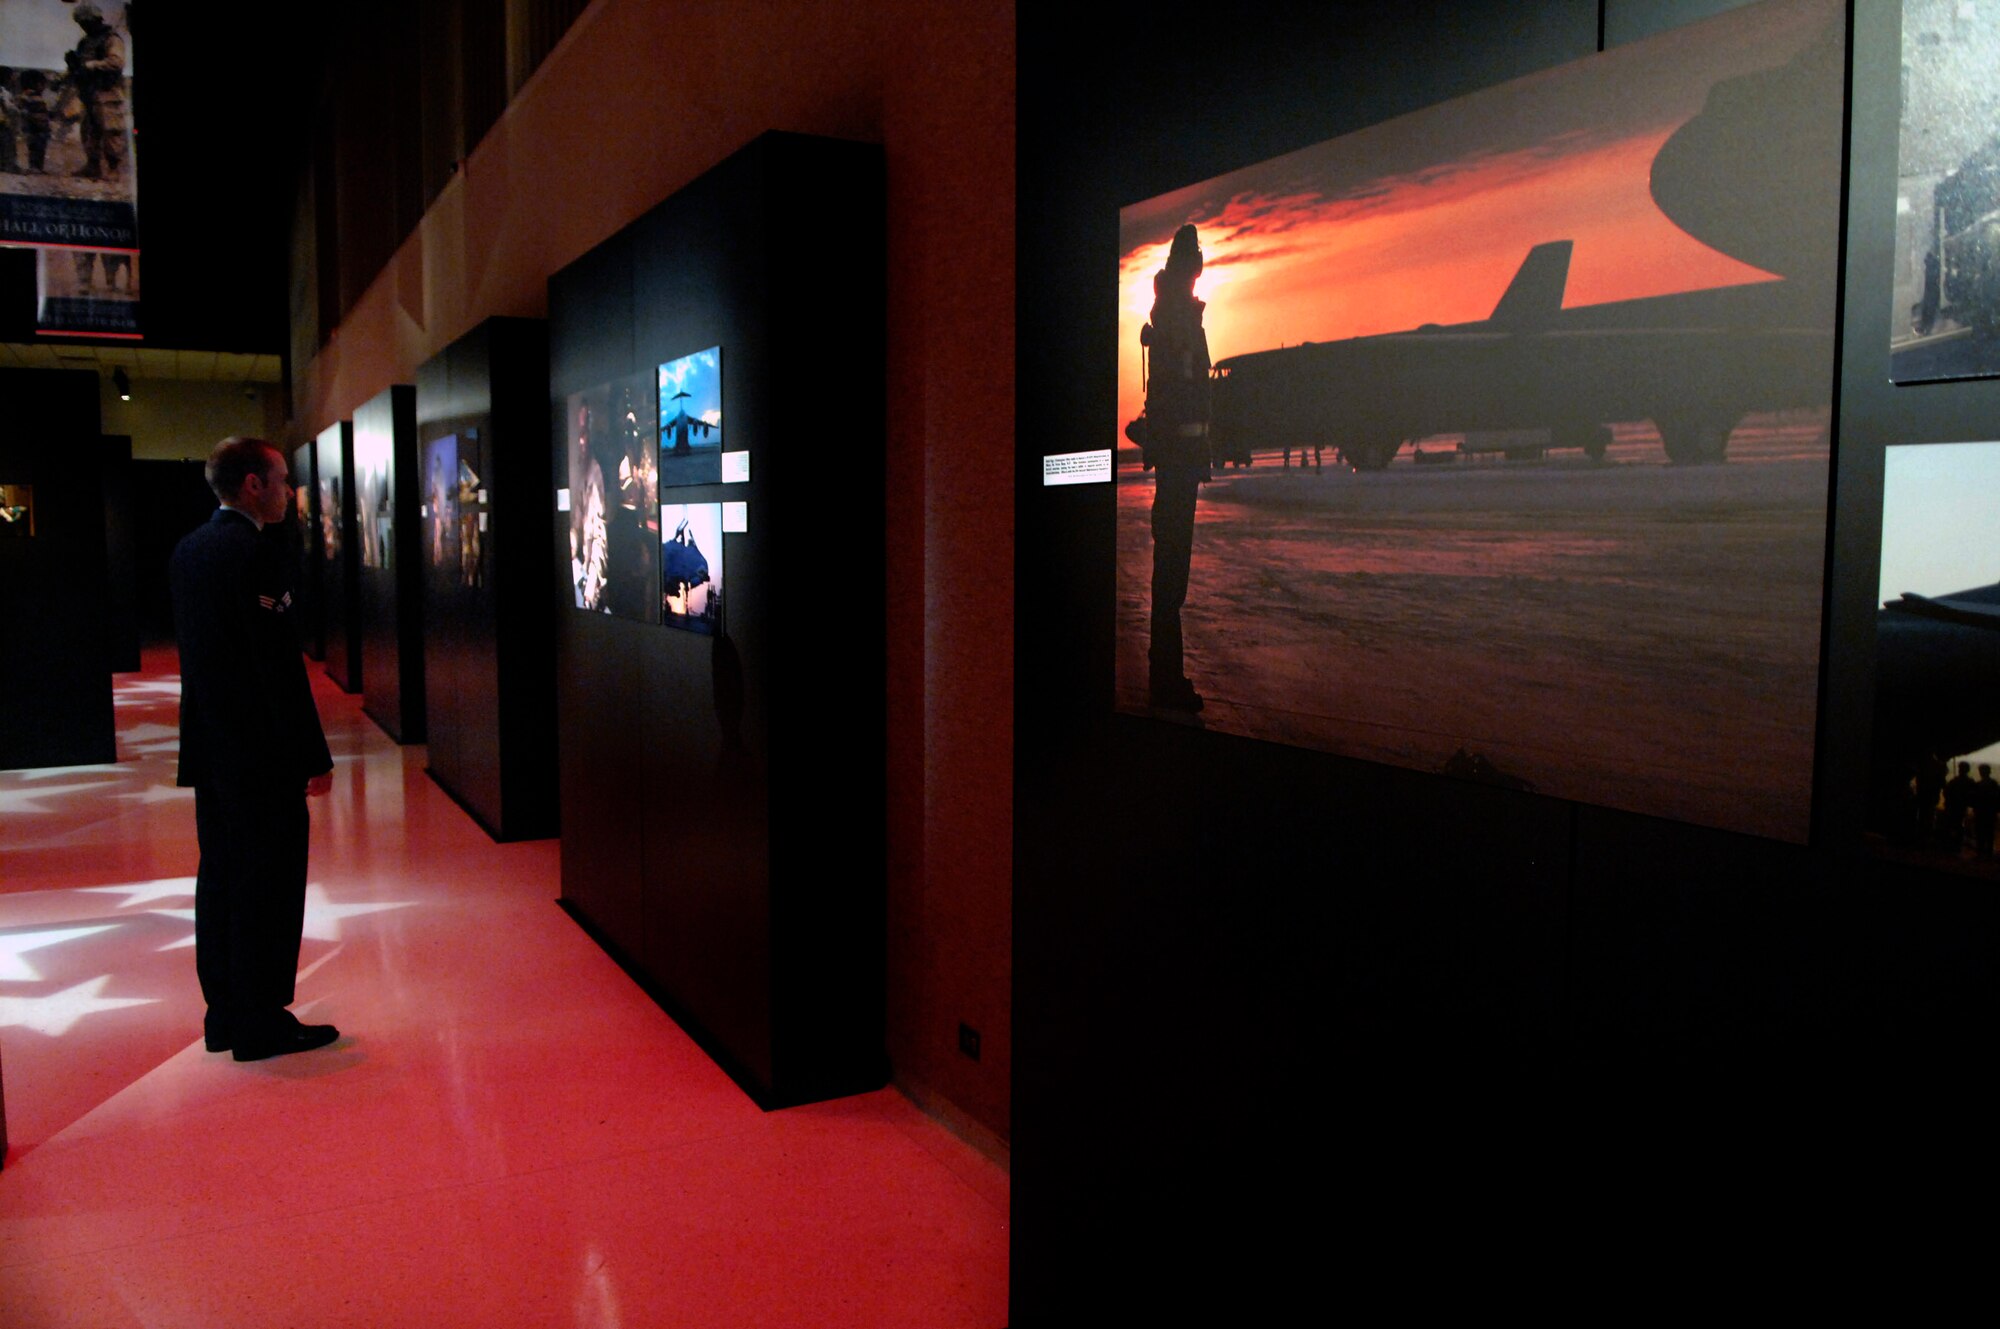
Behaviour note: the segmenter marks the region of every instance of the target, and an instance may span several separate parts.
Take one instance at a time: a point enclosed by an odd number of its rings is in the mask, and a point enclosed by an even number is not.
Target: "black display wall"
[[[1994,909],[1977,883],[1887,865],[1858,851],[1855,833],[1865,753],[1882,446],[1919,437],[1993,437],[1997,385],[1890,388],[1885,341],[1898,75],[1894,5],[1861,6],[1852,38],[1852,127],[1828,591],[1810,846],[1796,846],[1112,713],[1114,574],[1111,485],[1042,486],[1042,456],[1100,448],[1115,426],[1119,207],[1732,7],[1729,3],[1576,0],[1542,5],[1252,6],[1229,15],[1170,4],[1116,35],[1094,36],[1061,15],[1024,10],[1021,20],[1019,250],[1013,1324],[1265,1323],[1304,1298],[1489,1262],[1585,1261],[1615,1244],[1654,1249],[1684,1184],[1732,1183],[1827,1143],[1865,1114],[1906,1121],[1911,1093],[1989,1039],[1995,1012]],[[1619,1179],[1546,1224],[1521,1222],[1538,1195],[1562,1209],[1579,1174],[1609,1168]],[[1818,1231],[1811,1186],[1785,1190],[1785,1219]],[[1750,1124],[1776,1100],[1790,1109],[1775,1132]]]
[[[320,537],[326,674],[347,693],[361,692],[364,681],[360,605],[359,549],[354,488],[354,425],[344,420],[322,431],[314,443],[315,467],[319,485]]]
[[[104,455],[99,433],[98,379],[94,372],[19,370],[0,376],[6,392],[6,423],[0,430],[0,484],[32,487],[32,535],[24,522],[12,522],[0,536],[0,721],[0,769],[115,762],[111,680],[113,645],[107,630],[108,587]]]
[[[883,1039],[884,892],[883,343],[883,165],[878,147],[772,133],[758,139],[550,280],[551,493],[569,485],[570,396],[720,346],[727,448],[749,453],[749,482],[667,487],[666,504],[746,503],[747,529],[723,539],[727,612],[714,635],[577,609],[570,584],[556,590],[564,902],[761,1104],[772,1106],[863,1090],[887,1078]],[[550,546],[553,567],[572,568],[567,518]]]
[[[295,447],[290,458],[290,474],[294,492],[293,516],[288,531],[298,569],[296,611],[302,650],[311,659],[324,661],[326,652],[324,596],[324,558],[315,441]]]
[[[558,585],[548,558],[554,516],[546,497],[548,344],[544,322],[493,318],[420,367],[416,388],[423,589],[424,671],[429,774],[498,841],[554,835],[558,829],[555,726],[555,593]]]
[[[425,740],[422,615],[423,581],[414,385],[393,385],[356,409],[353,422],[353,468],[350,474],[356,518],[358,594],[361,636],[363,710],[399,743],[419,743]]]
[[[175,636],[167,567],[173,550],[182,537],[208,520],[217,503],[203,476],[204,462],[193,461],[136,460],[131,463],[132,487],[144,500],[136,505],[137,579],[141,632],[147,641],[171,641]]]
[[[106,517],[107,597],[105,604],[105,628],[112,669],[121,673],[140,669],[139,592],[140,583],[139,498],[133,467],[131,439],[127,436],[104,436],[100,443],[100,482],[104,496]]]

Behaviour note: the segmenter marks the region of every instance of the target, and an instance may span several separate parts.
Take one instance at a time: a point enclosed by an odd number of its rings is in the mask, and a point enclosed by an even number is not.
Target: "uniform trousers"
[[[301,781],[280,778],[263,780],[230,778],[196,786],[196,817],[199,852],[195,919],[197,972],[212,1024],[239,1035],[284,1025],[284,1008],[293,1001],[303,926],[310,823]]]

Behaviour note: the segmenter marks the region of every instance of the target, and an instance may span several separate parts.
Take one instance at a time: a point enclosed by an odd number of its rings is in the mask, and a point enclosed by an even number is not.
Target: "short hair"
[[[233,503],[239,498],[246,478],[253,473],[262,475],[268,464],[267,457],[276,457],[283,463],[283,455],[275,445],[263,439],[243,436],[232,436],[219,443],[212,451],[205,465],[204,478],[217,499],[223,503]]]

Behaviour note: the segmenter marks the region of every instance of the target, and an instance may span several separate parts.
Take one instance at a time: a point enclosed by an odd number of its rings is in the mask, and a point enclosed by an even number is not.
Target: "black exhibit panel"
[[[318,490],[317,506],[320,522],[321,589],[323,596],[324,669],[328,677],[350,694],[362,691],[363,671],[360,601],[359,545],[354,487],[354,425],[344,420],[319,433],[314,445]]]
[[[1152,7],[1143,26],[1097,36],[1058,14],[1023,10],[1020,35],[1012,1324],[1264,1323],[1323,1290],[1329,1250],[1360,1278],[1429,1273],[1465,1253],[1533,1264],[1548,1240],[1572,1259],[1617,1240],[1656,1247],[1666,1212],[1647,1185],[1529,1231],[1509,1209],[1591,1157],[1741,1170],[1754,1146],[1703,1103],[1816,1099],[1785,1128],[1794,1143],[1911,1100],[1897,1065],[1956,1066],[1991,1033],[1995,988],[1992,892],[1860,851],[1885,447],[1996,437],[1994,383],[1894,387],[1885,327],[1895,215],[1896,6],[1646,0],[1512,5],[1426,0],[1399,6]],[[1602,399],[1646,379],[1578,378],[1574,419],[1437,419],[1470,370],[1385,402],[1384,383],[1504,338],[1568,326],[1604,343],[1642,331],[1672,356],[1724,330],[1796,361],[1743,386],[1782,395],[1693,421]],[[1198,492],[1183,657],[1204,709],[1156,674],[1147,633],[1162,518],[1125,426],[1160,396],[1159,287],[1181,224],[1199,223],[1217,462]],[[1542,613],[1571,646],[1580,599],[1568,577],[1626,536],[1591,506],[1613,494],[1633,520],[1671,498],[1657,527],[1677,559],[1629,573],[1658,592],[1575,668],[1538,668],[1502,626]],[[1628,261],[1676,251],[1651,293],[1605,284],[1609,236],[1566,230],[1526,237],[1473,284],[1435,279],[1529,215],[1498,205],[1497,181],[1586,191],[1636,178]],[[1577,65],[1628,70],[1619,116],[1638,105],[1657,52],[1718,55],[1697,94],[1629,136],[1608,117],[1534,142],[1456,155],[1452,147],[1528,123],[1473,112],[1510,87],[1539,113],[1564,109]],[[1251,257],[1327,242],[1394,279],[1265,283]],[[1337,140],[1354,170],[1204,194],[1196,186]],[[1647,687],[1650,671],[1727,622],[1744,647],[1697,686]],[[1252,389],[1314,364],[1339,372],[1292,388],[1326,405],[1324,439]],[[1488,521],[1490,498],[1546,485],[1567,495],[1526,527]],[[1636,723],[1517,725],[1604,703],[1663,722],[1645,745]],[[1252,313],[1312,295],[1331,331],[1251,324]],[[1689,161],[1719,150],[1738,164],[1710,189],[1687,189]],[[1782,560],[1718,561],[1736,540],[1768,540],[1783,520]],[[1660,298],[1700,316],[1655,327],[1615,320]],[[1241,662],[1285,660],[1250,712]],[[1703,402],[1745,365],[1686,376],[1685,402]],[[1424,587],[1466,578],[1463,612],[1434,613]],[[1416,113],[1437,163],[1404,154],[1397,120]],[[1390,221],[1399,192],[1433,188],[1438,210]],[[1738,736],[1718,746],[1709,719],[1733,688]],[[1292,736],[1335,713],[1353,723],[1332,742]],[[1240,457],[1221,452],[1229,428],[1270,426]],[[1624,792],[1578,774],[1622,762]],[[1300,1196],[1330,1198],[1323,1221],[1298,1221]],[[1811,245],[1769,244],[1792,223],[1812,226]],[[1431,731],[1456,731],[1464,748],[1416,749]],[[1120,223],[1149,208],[1143,251]],[[1784,587],[1783,614],[1741,612]],[[1747,317],[1763,301],[1784,306],[1782,324]],[[1335,436],[1356,419],[1382,425],[1370,438]],[[1714,749],[1699,768],[1675,755],[1702,741]],[[1356,703],[1396,693],[1401,713]]]
[[[502,318],[482,324],[419,368],[416,393],[428,773],[498,841],[552,836],[557,830],[554,659],[557,580],[548,556],[555,513],[547,499],[547,330],[542,321]]]
[[[550,551],[565,583],[556,589],[564,903],[760,1103],[770,1107],[857,1091],[883,1083],[885,802],[883,554],[883,163],[875,147],[773,132],[753,142],[550,280],[552,503],[560,512]],[[620,551],[635,529],[648,532],[650,562]]]
[[[107,528],[97,375],[87,371],[15,370],[0,376],[7,404],[5,425],[0,427],[0,587],[0,769],[110,762],[116,760],[111,683],[112,645],[107,629]]]
[[[100,481],[105,505],[107,572],[107,596],[104,607],[107,652],[114,672],[130,672],[140,670],[140,597],[142,548],[139,537],[141,496],[133,466],[131,437],[106,435],[99,442]]]
[[[324,559],[319,500],[316,440],[295,447],[290,458],[290,476],[294,491],[293,512],[288,531],[298,569],[296,611],[302,649],[309,658],[324,661],[326,652],[324,602]]]
[[[356,518],[356,560],[361,638],[363,710],[400,744],[425,741],[422,617],[423,575],[414,385],[392,385],[355,410],[351,486]]]
[[[189,460],[136,460],[131,463],[133,492],[140,497],[135,514],[140,624],[145,641],[172,641],[174,630],[168,574],[170,555],[182,537],[208,521],[217,503],[204,478],[204,462]]]

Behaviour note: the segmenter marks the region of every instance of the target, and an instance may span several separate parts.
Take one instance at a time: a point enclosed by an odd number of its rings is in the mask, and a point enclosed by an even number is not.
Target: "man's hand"
[[[310,778],[306,785],[306,794],[310,797],[322,796],[328,794],[332,787],[333,777],[332,772],[328,771]]]

